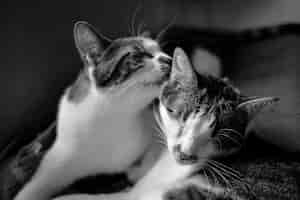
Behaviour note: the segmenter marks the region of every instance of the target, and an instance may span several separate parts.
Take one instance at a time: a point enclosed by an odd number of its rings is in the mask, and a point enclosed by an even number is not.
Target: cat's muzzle
[[[160,69],[164,74],[166,78],[169,78],[171,72],[172,58],[166,54],[160,54],[158,58],[157,59],[160,65]]]
[[[175,145],[173,150],[175,159],[178,163],[186,165],[189,164],[194,164],[198,162],[198,157],[197,155],[189,154],[186,153],[181,151],[181,145]]]

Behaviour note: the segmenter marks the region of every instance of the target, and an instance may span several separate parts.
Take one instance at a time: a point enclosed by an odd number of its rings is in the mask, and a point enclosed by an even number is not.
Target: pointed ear
[[[88,23],[83,21],[78,21],[74,26],[74,36],[75,44],[79,52],[81,58],[84,63],[90,65],[97,65],[102,54],[104,50],[105,46],[107,46],[109,42],[107,39],[98,34],[96,30],[89,24]]]
[[[272,107],[276,103],[280,100],[279,99],[278,97],[247,97],[246,100],[239,104],[237,107],[238,110],[241,110],[247,113],[249,123],[254,117],[255,119],[256,115],[262,112],[266,111]]]
[[[173,57],[171,73],[171,79],[175,79],[181,81],[182,81],[185,83],[197,85],[197,78],[195,73],[190,62],[188,57],[184,51],[181,48],[177,47],[174,52]]]

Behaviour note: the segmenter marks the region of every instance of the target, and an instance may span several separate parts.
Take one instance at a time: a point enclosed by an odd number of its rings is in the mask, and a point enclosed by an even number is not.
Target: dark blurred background
[[[2,93],[0,103],[1,107],[0,118],[0,149],[10,141],[13,135],[32,135],[44,129],[55,117],[58,100],[64,88],[74,80],[80,68],[81,64],[74,45],[72,32],[74,23],[79,20],[87,21],[96,27],[104,34],[112,38],[128,35],[130,22],[136,8],[140,5],[142,9],[138,12],[137,23],[145,22],[147,28],[155,33],[160,30],[176,16],[176,24],[201,27],[222,27],[238,29],[269,24],[275,24],[281,22],[300,21],[299,6],[296,0],[255,0],[251,1],[229,0],[212,0],[208,1],[200,0],[146,0],[142,1],[138,0],[107,0],[81,1],[77,0],[69,1],[58,0],[44,1],[27,1],[1,1],[0,16],[1,14],[0,61],[1,70],[0,75],[0,85]]]

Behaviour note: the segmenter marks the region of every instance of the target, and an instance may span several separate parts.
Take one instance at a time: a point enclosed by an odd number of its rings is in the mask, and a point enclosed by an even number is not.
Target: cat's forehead
[[[125,50],[123,49],[129,48],[140,47],[147,51],[152,52],[159,51],[160,49],[159,45],[156,41],[149,38],[141,37],[127,37],[129,38],[124,38],[115,40],[111,46],[111,50]]]
[[[143,43],[144,47],[150,50],[156,50],[160,49],[159,45],[156,41],[149,38],[140,38],[141,42]]]

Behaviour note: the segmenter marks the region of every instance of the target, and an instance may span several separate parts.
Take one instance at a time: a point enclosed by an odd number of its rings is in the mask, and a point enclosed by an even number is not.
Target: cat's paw
[[[181,187],[173,188],[167,191],[163,196],[163,200],[213,200],[217,199],[215,195],[212,193],[208,191],[206,191],[200,188],[195,185],[191,184],[192,185],[186,185]]]

